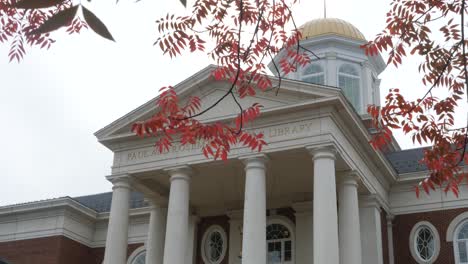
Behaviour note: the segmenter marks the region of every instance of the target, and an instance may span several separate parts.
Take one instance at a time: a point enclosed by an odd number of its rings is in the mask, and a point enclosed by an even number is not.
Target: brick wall
[[[59,260],[59,253],[60,249],[61,237],[53,237],[41,238],[0,243],[0,258],[1,258],[11,263],[18,264],[57,264]]]
[[[5,260],[10,263],[15,264],[84,264],[101,264],[104,256],[104,248],[90,248],[66,237],[60,236],[49,237],[32,239],[6,242],[0,242],[0,259]],[[136,249],[143,245],[140,243],[138,244],[132,244],[128,246],[127,255],[128,256]]]
[[[433,224],[436,228],[439,234],[441,245],[439,256],[433,264],[454,264],[455,262],[454,257],[453,244],[446,241],[446,234],[448,226],[455,217],[468,210],[468,208],[464,208],[462,209],[458,209],[438,211],[400,215],[396,216],[393,222],[394,245],[395,259],[395,264],[412,264],[416,262],[411,255],[409,244],[410,243],[409,238],[411,230],[415,224],[421,221],[427,221]]]

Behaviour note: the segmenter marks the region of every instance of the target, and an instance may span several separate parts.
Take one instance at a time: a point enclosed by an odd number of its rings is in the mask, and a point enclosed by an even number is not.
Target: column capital
[[[242,220],[243,216],[243,210],[233,210],[226,212],[227,217],[228,215],[229,221],[238,220]]]
[[[294,203],[292,205],[293,210],[294,208],[295,214],[296,216],[303,215],[313,215],[313,201],[304,201],[306,202],[302,202]]]
[[[252,168],[260,168],[264,169],[266,166],[266,164],[269,160],[268,156],[265,155],[265,154],[257,153],[259,154],[248,155],[239,157],[238,159],[244,163],[245,167],[246,170]]]
[[[335,59],[333,60],[337,59],[337,53],[335,52],[327,52],[325,55],[326,59]]]
[[[323,146],[319,147],[311,146],[306,146],[306,150],[308,150],[313,160],[324,158],[326,158],[336,160],[336,157],[337,151],[335,146],[329,145],[331,146]]]
[[[393,221],[395,218],[396,217],[392,214],[388,214],[386,215],[387,225],[391,225]]]
[[[359,196],[359,207],[362,208],[374,208],[378,210],[380,212],[381,210],[380,205],[376,196],[377,195],[372,194],[370,195],[363,195]]]
[[[108,181],[110,181],[113,185],[112,189],[114,190],[120,188],[124,188],[131,189],[132,180],[130,176],[131,175],[125,174],[123,175],[114,175],[108,176],[106,177]]]
[[[360,177],[359,177],[357,172],[353,170],[351,171],[349,171],[338,174],[338,184],[341,185],[352,185],[358,187],[360,181]]]
[[[174,180],[181,179],[189,181],[191,177],[194,173],[193,169],[189,166],[185,165],[180,165],[182,166],[178,166],[170,167],[163,170],[170,176],[170,180],[171,182]]]
[[[360,64],[362,67],[369,68],[371,67],[370,62],[366,60],[367,61],[360,62]]]
[[[167,201],[163,202],[161,202],[158,198],[151,196],[146,196],[144,200],[147,201],[151,208],[158,209],[166,209],[167,211]]]

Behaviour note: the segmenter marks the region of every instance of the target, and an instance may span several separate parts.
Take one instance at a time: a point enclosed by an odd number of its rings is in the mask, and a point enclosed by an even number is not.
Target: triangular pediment
[[[259,103],[265,109],[270,109],[282,107],[323,97],[336,95],[339,91],[338,89],[319,86],[291,80],[282,80],[280,90],[274,89],[269,91],[257,93],[256,97],[248,97],[238,100],[244,109],[248,108],[255,103]],[[226,94],[230,87],[229,83],[225,82],[215,81],[211,75],[214,68],[213,66],[209,66],[188,78],[176,86],[175,89],[183,101],[192,96],[198,96],[201,100],[203,109],[208,106],[212,105],[218,100]],[[130,129],[132,124],[149,118],[157,111],[156,107],[157,97],[156,97],[122,117],[95,133],[96,137],[102,142],[113,139],[132,135]],[[227,96],[224,100],[198,119],[209,122],[218,119],[222,119],[236,115],[240,110],[232,96]],[[279,80],[272,77],[274,85],[277,85]]]

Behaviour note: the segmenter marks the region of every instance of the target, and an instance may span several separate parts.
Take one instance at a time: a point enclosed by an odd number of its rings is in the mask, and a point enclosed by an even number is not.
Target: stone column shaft
[[[163,208],[156,204],[152,202],[152,205],[148,230],[148,239],[146,247],[146,264],[162,264],[163,262],[164,246],[166,227],[167,208]]]
[[[266,178],[265,157],[254,157],[244,160],[246,174],[243,225],[242,261],[242,264],[261,264],[266,263],[266,185]]]
[[[165,241],[163,261],[164,264],[186,264],[186,254],[188,246],[189,204],[189,195],[190,169],[187,167],[181,167],[175,169],[169,170],[170,178],[170,189],[167,220]]]
[[[359,212],[358,194],[357,189],[358,185],[357,180],[357,176],[353,175],[347,175],[342,177],[340,182],[338,195],[339,199],[339,228],[340,262],[342,264],[362,264],[361,247]]]
[[[360,196],[360,216],[361,236],[362,258],[362,264],[383,264],[382,232],[381,225],[381,213],[379,204],[374,196],[370,195],[371,196]]]
[[[104,259],[104,264],[126,264],[127,260],[128,227],[129,219],[129,205],[131,189],[129,179],[126,177],[113,180],[113,191],[111,208],[107,233],[106,245]]]
[[[339,264],[339,253],[337,203],[336,192],[335,165],[335,153],[334,149],[328,148],[321,148],[317,149],[311,149],[314,163],[313,214],[313,254],[314,264]]]
[[[227,214],[230,219],[229,222],[229,257],[228,264],[241,264],[241,258],[240,258],[242,247],[241,249],[242,239],[242,223],[243,211],[231,211],[227,213]]]

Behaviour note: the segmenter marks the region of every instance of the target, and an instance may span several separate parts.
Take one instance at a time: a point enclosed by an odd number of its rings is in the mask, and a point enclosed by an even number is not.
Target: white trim
[[[287,228],[289,229],[291,237],[291,249],[292,253],[291,256],[291,260],[287,262],[290,263],[295,263],[296,246],[295,245],[295,232],[296,232],[294,223],[288,218],[284,216],[275,214],[270,216],[267,221],[266,227],[267,227],[272,224],[279,224],[283,225]],[[268,244],[268,240],[266,240],[266,247]],[[265,237],[266,235],[266,229],[265,231]]]
[[[452,242],[454,241],[454,237],[458,230],[459,226],[461,226],[462,222],[463,222],[468,219],[468,212],[464,212],[460,214],[452,220],[447,229],[446,236],[446,241],[448,242]]]
[[[202,238],[202,241],[200,249],[201,251],[201,255],[204,263],[209,264],[217,264],[221,263],[224,259],[227,251],[228,249],[228,239],[225,230],[221,226],[217,225],[212,225],[207,229],[206,229]],[[220,234],[223,241],[223,247],[221,253],[221,255],[217,261],[213,262],[212,261],[207,259],[205,255],[205,245],[207,241],[206,241],[209,235],[213,233],[213,232],[217,232]]]
[[[468,221],[467,219],[463,219],[462,221],[458,222],[458,224],[456,228],[453,233],[453,243],[454,255],[455,263],[459,264],[459,257],[458,259],[459,253],[458,240],[459,239],[454,237],[460,232],[460,228],[465,225]],[[453,220],[451,224],[454,222]],[[459,215],[462,216],[463,214]]]
[[[146,246],[144,245],[142,246],[141,246],[133,251],[131,255],[129,256],[127,260],[127,264],[133,264],[132,262],[134,261],[136,257],[138,257],[141,253],[146,252]]]
[[[363,114],[365,106],[363,105],[364,103],[364,92],[362,76],[362,70],[353,63],[348,62],[344,61],[338,61],[336,71],[336,86],[340,88],[341,91],[345,97],[355,109],[358,114]],[[358,81],[359,88],[358,91],[359,91],[358,98],[359,102],[357,102],[359,106],[354,106],[351,101],[351,98],[347,98],[344,91],[342,87],[340,87],[339,82],[340,76],[346,77],[359,80]],[[340,71],[343,66],[349,66],[356,70],[357,74],[358,75],[354,75],[346,73],[341,73]],[[359,109],[355,108],[359,107]]]
[[[301,81],[309,83],[303,79],[313,77],[318,77],[323,76],[323,83],[311,83],[314,84],[323,85],[327,85],[327,71],[326,71],[324,66],[323,63],[319,62],[313,62],[311,63],[305,67],[300,71],[300,75],[298,76]],[[308,74],[305,73],[306,70],[312,66],[316,66],[320,67],[321,71],[319,72]]]
[[[410,233],[409,240],[409,245],[411,254],[415,261],[419,264],[430,264],[434,263],[437,259],[440,252],[440,237],[438,232],[434,225],[427,221],[420,221],[414,225]],[[416,250],[416,246],[415,242],[417,233],[422,227],[427,227],[432,233],[434,237],[434,251],[433,255],[430,259],[426,261],[420,258],[419,254]]]

